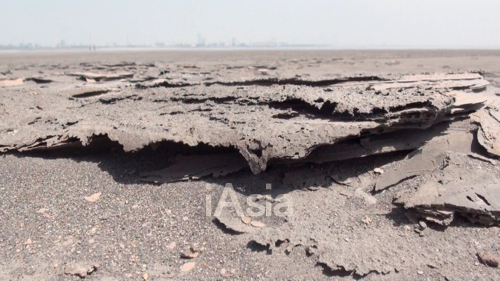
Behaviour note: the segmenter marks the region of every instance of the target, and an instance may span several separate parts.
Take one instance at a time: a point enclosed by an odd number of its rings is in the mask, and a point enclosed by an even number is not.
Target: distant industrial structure
[[[90,51],[94,51],[97,49],[122,48],[200,48],[256,48],[295,47],[307,47],[318,46],[316,45],[295,45],[284,42],[276,42],[274,39],[270,41],[246,43],[238,41],[236,37],[232,37],[231,39],[226,41],[210,42],[200,34],[197,34],[197,39],[195,43],[189,43],[183,42],[168,44],[162,41],[158,41],[152,44],[133,44],[128,42],[128,35],[126,44],[112,43],[104,45],[100,45],[92,44],[89,35],[89,43],[85,44],[83,43],[75,44],[77,43],[68,44],[66,40],[62,39],[54,46],[45,46],[35,43],[28,43],[0,45],[0,50],[28,49],[26,50],[35,49],[86,49]]]

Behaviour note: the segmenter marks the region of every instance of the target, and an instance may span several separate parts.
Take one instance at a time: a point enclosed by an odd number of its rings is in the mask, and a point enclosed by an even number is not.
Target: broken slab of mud
[[[396,80],[358,76],[351,78],[338,78],[336,83],[320,84],[303,84],[297,85],[296,80],[276,79],[264,85],[260,82],[246,85],[220,84],[149,88],[125,87],[112,83],[114,91],[110,94],[105,87],[85,90],[60,90],[57,95],[52,95],[50,89],[37,93],[37,98],[9,97],[3,107],[8,110],[1,128],[0,151],[25,151],[66,146],[76,142],[86,146],[96,137],[104,135],[123,146],[124,151],[137,151],[149,145],[168,141],[193,146],[204,144],[214,147],[226,147],[238,151],[247,162],[251,170],[256,174],[266,170],[268,163],[285,160],[295,161],[304,159],[318,148],[334,146],[343,141],[357,141],[361,138],[411,129],[425,130],[437,124],[467,117],[469,113],[482,105],[481,101],[462,102],[460,94],[470,91],[471,83],[486,83],[478,73],[404,76]],[[130,78],[130,74],[121,72],[104,74],[71,72],[69,74],[105,83],[110,80]],[[460,84],[463,91],[457,93],[456,87],[433,87],[442,82]],[[372,89],[377,84],[405,84],[381,90]],[[38,106],[44,109],[38,111],[30,110]],[[44,106],[37,105],[40,100],[44,100]],[[368,154],[383,153],[383,149]],[[23,119],[15,118],[20,114],[24,115]],[[415,145],[406,148],[415,149]]]
[[[456,237],[452,237],[447,230],[435,225],[444,222],[448,225],[457,221],[459,216],[483,225],[498,225],[498,211],[499,169],[491,159],[475,154],[466,154],[449,150],[442,150],[445,155],[427,155],[443,160],[444,164],[436,160],[437,167],[434,173],[407,180],[414,183],[400,186],[395,195],[397,205],[401,204],[403,208],[390,208],[386,202],[376,200],[384,197],[382,192],[373,195],[369,193],[371,183],[376,182],[391,171],[389,167],[381,166],[383,174],[353,172],[352,168],[342,162],[329,164],[316,167],[319,176],[338,177],[326,183],[323,188],[309,189],[296,189],[286,193],[293,201],[293,214],[286,217],[283,223],[270,223],[263,229],[242,229],[239,233],[252,244],[256,244],[266,249],[268,254],[285,256],[295,251],[305,255],[337,276],[352,275],[356,278],[405,272],[411,268],[440,268],[456,248]],[[421,246],[422,240],[437,233],[441,238],[432,243],[431,250]],[[364,163],[355,162],[350,165],[371,169],[371,161],[375,166],[381,164],[372,157]],[[235,214],[232,219],[223,218],[227,226],[238,229],[242,225]],[[288,172],[303,178],[310,173],[300,173],[299,169]],[[408,212],[416,217],[417,221],[408,221],[403,215]],[[426,225],[417,219],[428,221],[428,226],[423,230],[420,225]],[[408,160],[403,159],[401,163],[393,162],[386,165],[401,164]],[[422,163],[420,169],[427,168],[426,163]],[[297,184],[298,179],[289,181]],[[397,165],[396,170],[402,171]]]
[[[456,133],[432,141],[420,149],[410,154],[394,169],[383,174],[376,183],[375,190],[379,191],[396,185],[414,178],[418,178],[419,183],[415,188],[403,189],[396,197],[395,204],[402,204],[405,208],[416,211],[420,216],[428,221],[443,225],[450,225],[457,213],[466,217],[472,222],[487,225],[500,225],[500,200],[498,196],[500,189],[499,170],[496,161],[473,152],[474,140],[470,134]]]
[[[459,125],[460,130],[452,130],[447,134],[436,137],[417,150],[411,153],[394,168],[387,171],[378,179],[374,187],[374,192],[380,192],[386,189],[408,182],[419,182],[414,187],[401,190],[395,201],[408,209],[415,211],[425,220],[442,225],[450,225],[457,214],[468,218],[471,222],[487,225],[500,225],[500,199],[496,195],[500,190],[497,161],[493,159],[499,155],[495,149],[498,138],[494,131],[498,129],[498,121],[493,117],[498,108],[499,100],[493,96],[473,95],[464,99],[472,98],[484,101],[486,105],[474,113],[471,120],[460,122],[468,126]]]
[[[16,79],[10,79],[0,80],[0,85],[1,87],[18,86],[23,84],[24,82],[22,78],[18,78]]]
[[[498,169],[495,167],[489,167],[483,171],[483,168],[477,169],[478,166],[473,166],[474,161],[467,155],[459,153],[442,153],[438,158],[442,159],[441,167],[427,175],[418,189],[413,192],[406,192],[397,199],[395,202],[403,204],[405,208],[415,210],[424,218],[429,221],[444,225],[449,225],[457,213],[466,217],[472,222],[488,225],[500,225],[500,181],[498,177]]]
[[[274,255],[289,254],[294,251],[302,252],[316,263],[339,275],[353,275],[356,279],[371,274],[388,274],[404,270],[410,265],[419,267],[421,260],[418,256],[422,256],[430,263],[441,262],[414,243],[408,243],[416,238],[410,232],[406,232],[403,227],[395,227],[381,223],[381,217],[388,215],[369,203],[359,203],[359,198],[344,196],[346,188],[335,186],[311,192],[298,190],[288,193],[293,202],[293,215],[286,218],[286,222],[278,225],[269,226],[243,235],[252,244],[256,244],[267,249],[270,254]]]
[[[67,73],[68,76],[75,76],[84,81],[86,81],[91,80],[96,82],[105,81],[119,80],[122,79],[130,78],[134,77],[134,73],[126,73],[128,72],[122,73],[100,73],[80,72],[76,72],[74,73]]]
[[[487,151],[493,155],[500,156],[500,107],[495,107],[489,106],[478,112],[473,115],[473,119],[477,121],[480,125],[480,129],[477,134],[478,141]]]

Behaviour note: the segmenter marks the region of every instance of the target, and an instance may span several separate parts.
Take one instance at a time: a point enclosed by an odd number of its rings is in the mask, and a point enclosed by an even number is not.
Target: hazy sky
[[[165,0],[40,0],[0,0],[0,44],[36,42],[43,45],[54,45],[63,39],[70,44],[88,44],[90,34],[93,45],[116,44],[152,44],[156,42],[175,43],[196,43],[199,33],[209,42],[230,42],[234,36],[238,42],[254,43],[274,40],[294,44],[325,44],[346,47],[500,47],[500,0],[494,0],[331,0],[309,0],[305,1],[283,0],[206,0],[202,1],[184,0],[173,1]]]

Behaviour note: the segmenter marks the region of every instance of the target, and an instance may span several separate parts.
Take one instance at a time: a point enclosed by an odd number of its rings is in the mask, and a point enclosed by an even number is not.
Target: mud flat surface
[[[499,275],[500,242],[500,51],[179,51],[117,52],[0,52],[0,255],[0,280],[122,280],[211,279],[440,280],[497,280]]]

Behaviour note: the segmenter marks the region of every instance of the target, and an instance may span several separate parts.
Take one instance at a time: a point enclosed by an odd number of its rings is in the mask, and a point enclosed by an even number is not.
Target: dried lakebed
[[[115,194],[117,200],[135,200],[138,207],[144,202],[138,193],[127,199],[135,184],[154,200],[173,198],[149,207],[151,219],[159,212],[165,214],[159,207],[166,203],[176,214],[193,210],[182,202],[191,191],[205,199],[206,183],[216,192],[225,191],[225,182],[234,182],[235,198],[242,202],[243,215],[226,208],[220,213],[216,212],[218,196],[213,198],[214,217],[208,221],[216,234],[193,234],[199,240],[217,241],[235,249],[241,248],[251,252],[242,264],[255,264],[258,259],[289,269],[267,275],[256,268],[238,270],[225,251],[212,251],[191,241],[189,250],[182,249],[162,264],[143,270],[129,269],[132,258],[118,256],[119,272],[105,259],[86,253],[82,264],[61,254],[61,274],[91,278],[111,277],[133,279],[130,275],[144,278],[144,271],[152,278],[197,277],[213,255],[223,255],[228,265],[210,277],[249,278],[254,270],[271,278],[284,278],[321,268],[317,276],[342,276],[376,278],[417,278],[421,276],[454,276],[452,255],[494,266],[497,246],[488,244],[474,252],[460,236],[457,226],[477,227],[477,237],[493,236],[500,221],[499,175],[499,98],[483,72],[466,72],[358,74],[333,76],[321,71],[313,75],[294,75],[290,68],[291,62],[250,66],[201,64],[179,64],[126,62],[34,65],[13,70],[0,77],[0,148],[5,181],[22,183],[23,169],[40,171],[46,168],[11,169],[28,161],[38,167],[67,167],[70,174],[85,166],[82,175],[98,174],[110,187],[84,188],[83,204],[94,204],[106,212],[126,207],[111,200],[110,194]],[[274,207],[283,202],[283,195],[293,203],[293,212],[277,217],[248,217],[246,199],[249,194],[263,192],[266,182],[272,183],[273,189],[253,202]],[[47,246],[42,238],[21,239],[2,223],[2,246],[23,245],[22,254],[37,244]],[[34,212],[50,225],[61,219],[65,209],[42,199]],[[174,231],[160,248],[168,252],[175,252],[172,240],[186,235]],[[68,244],[78,248],[87,243],[86,235],[72,233],[77,240]],[[105,238],[128,249],[128,244],[115,241],[115,230],[107,232],[102,225]],[[23,217],[3,215],[3,221],[17,226]],[[121,196],[114,184],[132,183]],[[100,172],[77,159],[99,164]],[[430,239],[425,247],[418,247],[419,239]],[[89,217],[84,217],[85,224],[99,226]],[[142,252],[134,252],[134,261],[138,255],[152,263]],[[177,225],[191,225],[183,216]],[[150,193],[147,189],[158,186],[163,190]],[[259,185],[261,190],[249,190],[247,185]],[[302,265],[288,265],[289,261],[300,261]],[[165,213],[172,225],[176,218]],[[62,187],[46,192],[65,192]],[[40,229],[47,237],[56,234]],[[10,188],[4,202],[10,202]],[[65,205],[66,199],[57,195]],[[430,252],[433,247],[441,252]]]

